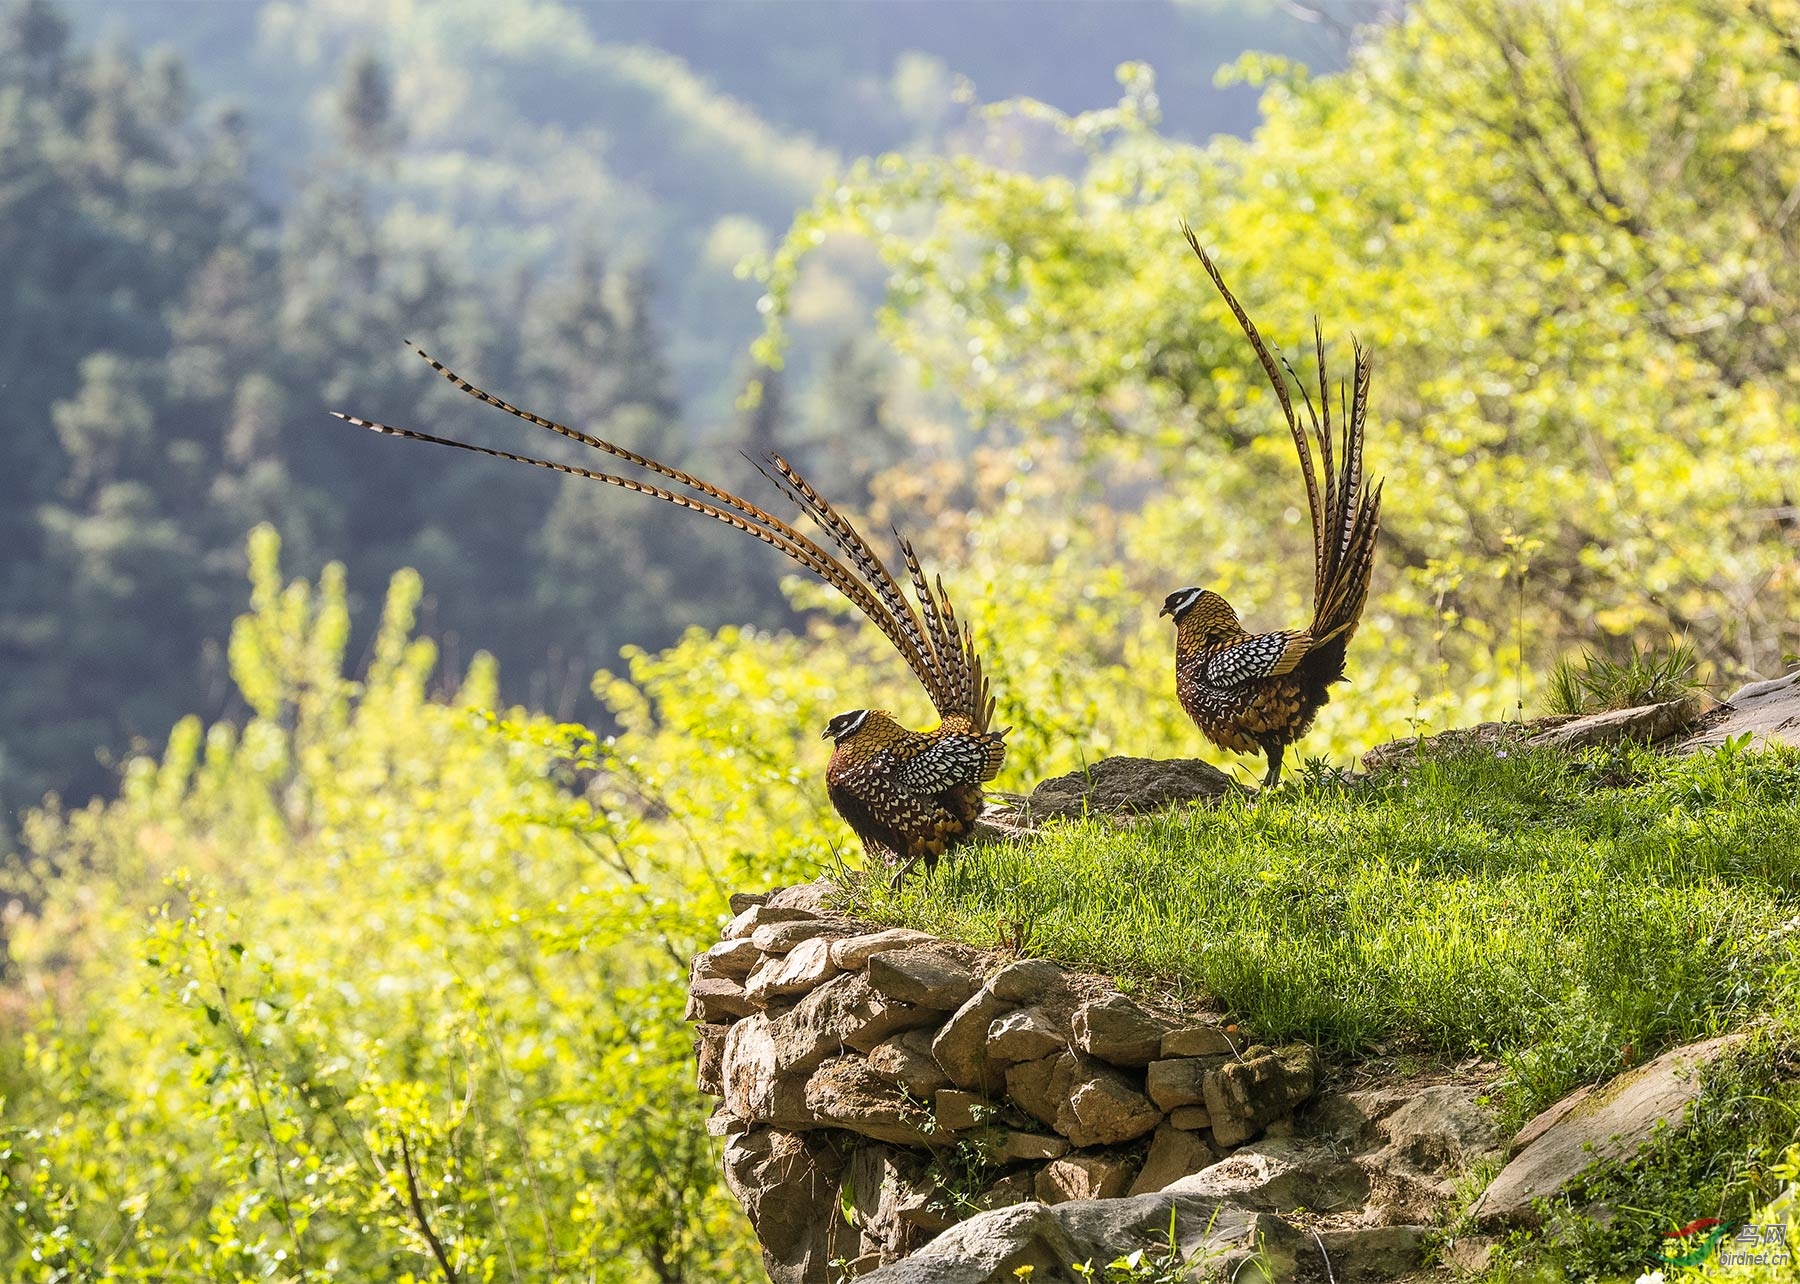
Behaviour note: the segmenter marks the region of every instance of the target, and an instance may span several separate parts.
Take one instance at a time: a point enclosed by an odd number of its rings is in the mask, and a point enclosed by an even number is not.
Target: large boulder
[[[1627,1159],[1636,1153],[1658,1125],[1682,1128],[1689,1107],[1702,1093],[1704,1071],[1740,1043],[1743,1036],[1730,1035],[1680,1047],[1619,1076],[1600,1090],[1581,1090],[1553,1106],[1522,1129],[1515,1155],[1474,1204],[1470,1213],[1482,1227],[1496,1228],[1511,1224],[1534,1225],[1539,1218],[1532,1204],[1574,1185],[1585,1170],[1595,1161]]]
[[[1690,737],[1682,742],[1679,750],[1686,752],[1716,747],[1728,739],[1748,734],[1759,748],[1774,743],[1800,747],[1800,671],[1779,678],[1747,684],[1736,692],[1720,707],[1708,715]]]

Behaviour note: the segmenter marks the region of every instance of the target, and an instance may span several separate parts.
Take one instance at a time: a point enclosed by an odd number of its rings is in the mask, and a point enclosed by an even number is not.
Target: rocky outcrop
[[[741,898],[720,942],[693,960],[688,1018],[695,1023],[698,1085],[722,1101],[708,1127],[724,1138],[727,1183],[751,1215],[776,1284],[826,1282],[832,1261],[848,1261],[860,1272],[895,1261],[968,1216],[992,1209],[1046,1234],[1051,1223],[1013,1209],[1108,1201],[1155,1192],[1205,1169],[1289,1116],[1315,1094],[1320,1070],[1310,1047],[1249,1047],[1206,1016],[1128,997],[1102,978],[1072,973],[1046,960],[1014,960],[902,929],[884,929],[832,915],[823,889]]]
[[[1172,1219],[1176,1253],[1188,1277],[1326,1284],[1370,1284],[1400,1277],[1421,1278],[1428,1230],[1470,1166],[1498,1155],[1501,1141],[1477,1099],[1486,1089],[1483,1078],[1471,1076],[1321,1095],[1272,1134],[1152,1190],[1131,1190],[1123,1197],[1087,1196],[1064,1202],[1035,1201],[977,1214],[941,1234],[913,1255],[863,1277],[871,1284],[1016,1284],[1019,1267],[1030,1265],[1033,1284],[1079,1284],[1082,1265],[1098,1266],[1137,1251],[1154,1261],[1168,1254]],[[1142,1171],[1149,1172],[1168,1133],[1159,1132]],[[1469,1257],[1457,1241],[1442,1244],[1446,1256]]]
[[[1675,739],[1701,721],[1706,701],[1692,694],[1668,701],[1580,716],[1555,715],[1524,722],[1486,722],[1422,737],[1407,737],[1377,746],[1364,754],[1360,763],[1366,772],[1402,767],[1423,757],[1475,750],[1494,751],[1519,743],[1572,751],[1630,741],[1675,747],[1685,744]]]
[[[1385,1280],[1420,1266],[1422,1230],[1453,1197],[1457,1178],[1474,1162],[1499,1154],[1499,1141],[1476,1099],[1486,1086],[1477,1078],[1321,1095],[1319,1062],[1310,1047],[1254,1047],[1209,1016],[1124,994],[1104,978],[1070,972],[1048,960],[1021,960],[833,915],[828,889],[817,887],[733,899],[737,914],[716,945],[694,960],[690,996],[700,1088],[721,1099],[708,1128],[725,1139],[726,1181],[751,1216],[776,1284],[836,1281],[841,1271],[882,1284],[922,1281],[1010,1284],[1027,1264],[1035,1281],[1077,1280],[1077,1264],[1167,1250],[1171,1213],[1181,1256],[1231,1272],[1254,1258],[1268,1280]]]

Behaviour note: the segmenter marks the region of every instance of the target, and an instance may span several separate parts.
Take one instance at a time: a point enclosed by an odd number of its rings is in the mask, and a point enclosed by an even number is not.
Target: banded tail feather
[[[1278,783],[1284,749],[1303,735],[1329,697],[1329,686],[1344,679],[1345,656],[1367,600],[1379,530],[1381,483],[1370,484],[1364,475],[1364,445],[1372,363],[1368,349],[1353,341],[1354,370],[1346,404],[1341,383],[1339,424],[1332,423],[1325,343],[1317,316],[1312,320],[1319,394],[1317,404],[1286,358],[1268,346],[1189,225],[1181,223],[1183,235],[1236,320],[1266,376],[1294,442],[1308,501],[1314,557],[1313,618],[1308,628],[1255,635],[1244,629],[1233,607],[1215,592],[1196,588],[1171,593],[1162,607],[1176,622],[1177,695],[1206,737],[1230,751],[1265,754],[1269,763],[1264,785]],[[1296,411],[1289,381],[1306,411],[1305,422]]]
[[[775,453],[755,463],[773,485],[809,515],[838,550],[837,555],[765,509],[691,473],[520,408],[472,383],[410,343],[430,366],[463,393],[526,422],[631,464],[694,494],[653,482],[431,434],[334,411],[336,418],[383,435],[448,447],[596,481],[711,517],[776,549],[843,595],[883,633],[927,692],[942,721],[938,729],[923,733],[906,730],[880,710],[859,710],[833,718],[825,734],[836,742],[826,776],[830,800],[873,855],[905,869],[920,859],[929,867],[939,855],[969,835],[982,808],[981,783],[994,777],[1004,759],[1004,730],[989,731],[994,706],[970,628],[959,623],[940,578],[931,586],[910,543],[896,534],[917,601],[916,607],[861,533],[791,465]]]

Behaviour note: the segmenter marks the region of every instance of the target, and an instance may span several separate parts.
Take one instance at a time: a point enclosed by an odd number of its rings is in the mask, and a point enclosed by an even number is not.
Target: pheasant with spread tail
[[[1004,760],[1004,729],[989,730],[995,706],[968,625],[959,622],[940,578],[929,582],[910,543],[902,538],[899,546],[916,607],[860,533],[780,456],[771,454],[757,464],[765,476],[815,520],[837,550],[836,555],[770,513],[726,490],[623,447],[520,409],[478,388],[421,351],[419,355],[461,391],[522,420],[609,455],[694,493],[686,494],[655,483],[445,438],[335,412],[336,417],[384,435],[446,446],[606,483],[711,517],[778,550],[848,598],[887,637],[925,689],[942,721],[936,729],[919,733],[903,727],[882,710],[854,710],[831,719],[823,735],[836,742],[825,774],[829,799],[873,857],[903,872],[917,861],[930,869],[940,856],[970,834],[983,806],[982,784],[996,776]]]
[[[1284,750],[1303,736],[1329,697],[1329,686],[1345,679],[1346,652],[1366,602],[1378,536],[1381,487],[1363,478],[1363,441],[1370,383],[1370,356],[1359,344],[1354,346],[1354,372],[1347,406],[1341,413],[1341,438],[1334,441],[1323,340],[1315,318],[1314,331],[1320,398],[1318,407],[1285,360],[1278,363],[1188,226],[1182,225],[1187,241],[1235,316],[1271,383],[1295,443],[1309,500],[1315,567],[1313,620],[1308,628],[1253,634],[1244,629],[1235,610],[1221,595],[1203,588],[1185,588],[1167,596],[1160,614],[1172,616],[1176,627],[1176,688],[1180,703],[1210,741],[1233,752],[1266,754],[1265,788],[1279,782]],[[1322,457],[1317,473],[1308,432],[1296,414],[1286,380],[1298,388]]]

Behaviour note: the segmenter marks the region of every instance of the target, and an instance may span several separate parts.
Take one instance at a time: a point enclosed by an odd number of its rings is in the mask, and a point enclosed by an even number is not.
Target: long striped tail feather
[[[1359,343],[1353,343],[1354,370],[1348,405],[1341,409],[1339,433],[1333,431],[1329,405],[1329,382],[1322,331],[1316,315],[1313,322],[1320,401],[1315,405],[1307,387],[1284,356],[1272,353],[1188,224],[1181,223],[1184,236],[1235,317],[1255,353],[1276,396],[1293,438],[1307,492],[1312,525],[1315,563],[1314,618],[1310,631],[1316,645],[1354,632],[1366,600],[1379,528],[1380,483],[1370,486],[1363,476],[1363,443],[1371,376],[1371,354]],[[1293,405],[1287,383],[1291,379],[1301,398],[1310,424],[1303,424]],[[1318,440],[1321,467],[1316,471],[1307,426]]]
[[[914,608],[880,558],[856,529],[785,460],[771,453],[766,462],[752,461],[770,482],[808,513],[849,561],[849,566],[781,519],[732,492],[640,453],[525,410],[475,385],[409,342],[420,358],[461,391],[516,418],[629,463],[697,492],[703,500],[651,483],[408,429],[333,411],[334,417],[381,434],[455,448],[596,481],[667,502],[712,518],[770,545],[841,593],[882,632],[926,690],[941,717],[966,716],[981,730],[989,724],[994,706],[967,628],[960,637],[940,578],[935,596],[927,586],[910,543],[901,542],[920,607]]]
[[[903,652],[935,705],[942,715],[945,683],[942,664],[932,646],[930,636],[913,604],[909,602],[883,561],[857,530],[782,457],[772,453],[763,461],[752,461],[771,483],[786,494],[825,531],[866,583],[885,604],[910,642]]]
[[[755,507],[742,501],[730,507],[674,492],[651,483],[412,430],[332,410],[333,417],[383,435],[449,447],[595,481],[654,498],[708,516],[774,547],[847,597],[874,624],[905,657],[909,651],[898,625],[888,616],[885,606],[845,567],[814,542],[779,519],[766,514],[754,521],[738,509]]]

